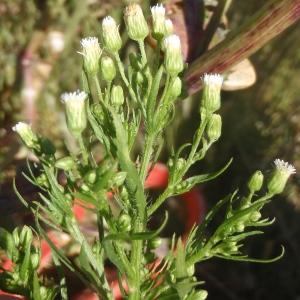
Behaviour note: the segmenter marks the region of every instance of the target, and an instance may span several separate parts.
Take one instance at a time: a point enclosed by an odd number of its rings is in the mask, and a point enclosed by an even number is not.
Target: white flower
[[[151,7],[151,12],[153,17],[164,17],[165,15],[165,9],[163,5],[161,4],[156,4],[155,6]]]
[[[157,4],[151,8],[152,19],[153,23],[153,37],[157,39],[157,40],[161,40],[164,37],[165,33],[165,9],[162,4]]]
[[[296,171],[295,167],[287,162],[284,161],[279,159],[275,159],[274,164],[277,170],[284,173],[288,176],[289,176],[296,173]]]
[[[37,146],[38,139],[34,132],[32,130],[31,126],[26,123],[22,122],[18,122],[15,126],[12,127],[12,130],[18,133],[21,138],[28,148],[37,148],[34,146]]]
[[[173,29],[174,30],[172,21],[170,19],[166,19],[164,23],[164,24],[166,35],[169,35],[173,33]]]
[[[82,131],[86,128],[87,124],[86,108],[85,101],[86,103],[87,94],[82,91],[78,91],[70,93],[65,93],[61,95],[61,99],[62,101],[65,105],[67,121],[68,128],[73,135],[77,136],[82,133]]]
[[[94,37],[89,37],[81,40],[82,52],[78,52],[84,56],[84,66],[87,72],[93,74],[97,73],[99,69],[99,60],[102,52],[98,41],[98,38]]]
[[[223,83],[223,77],[219,74],[204,74],[204,77],[203,75],[202,79],[205,85],[213,85],[217,87],[221,88],[221,87]]]
[[[182,53],[181,48],[181,44],[180,40],[178,36],[173,34],[165,38],[163,42],[164,50],[165,54],[164,59],[164,63],[167,73],[171,75],[172,76],[176,76],[182,71],[184,66]]]
[[[223,81],[223,77],[219,74],[205,74],[202,78],[203,84],[202,105],[208,112],[212,113],[216,111],[220,108],[221,104],[221,89]]]
[[[268,189],[269,193],[274,195],[283,192],[284,189],[286,185],[287,181],[291,175],[296,173],[296,170],[294,166],[282,160],[278,159],[277,158],[274,162],[275,168],[270,179],[268,183]]]
[[[77,91],[69,93],[63,93],[61,96],[62,103],[66,103],[65,104],[70,101],[71,101],[78,104],[85,101],[87,97],[87,94],[83,91],[77,90]]]
[[[119,32],[118,27],[115,21],[111,16],[108,16],[103,19],[102,24],[102,30],[105,47],[112,52],[117,52],[122,46],[122,41]]]
[[[180,49],[181,51],[181,44],[180,39],[177,35],[173,34],[164,39],[164,45],[166,52],[167,50]]]

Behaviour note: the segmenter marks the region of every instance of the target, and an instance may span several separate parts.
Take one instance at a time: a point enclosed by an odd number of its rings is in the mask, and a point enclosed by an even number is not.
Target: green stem
[[[144,66],[147,64],[147,58],[145,48],[144,42],[145,41],[142,40],[138,41],[138,45],[141,53],[142,61],[142,62]]]
[[[77,139],[80,149],[83,160],[83,164],[86,165],[88,165],[88,159],[89,155],[84,143],[82,135],[80,135],[82,134],[78,135]]]
[[[165,191],[161,194],[155,202],[149,207],[148,212],[148,216],[151,216],[162,204],[170,195],[171,188],[169,187],[167,187]]]
[[[146,137],[144,152],[143,155],[142,165],[141,163],[140,175],[141,181],[143,184],[145,180],[148,172],[148,169],[153,151],[153,146],[155,139],[155,135],[151,133]]]
[[[103,97],[102,93],[101,88],[98,77],[96,76],[98,75],[94,75],[93,78],[93,79],[95,83],[97,94],[101,102],[103,102]]]
[[[123,64],[118,53],[114,53],[114,56],[117,63],[118,69],[120,73],[122,79],[124,83],[127,88],[132,99],[136,102],[138,102],[138,100],[125,74],[125,72]]]

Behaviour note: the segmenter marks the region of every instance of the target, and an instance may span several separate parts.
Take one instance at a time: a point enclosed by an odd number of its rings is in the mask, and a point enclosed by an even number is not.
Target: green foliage
[[[26,177],[31,184],[40,187],[39,201],[26,201],[15,188],[16,193],[27,208],[34,214],[37,231],[41,237],[47,241],[52,250],[55,265],[60,269],[60,264],[74,273],[103,299],[114,299],[105,272],[105,260],[109,260],[117,269],[120,288],[126,299],[205,299],[207,295],[194,275],[195,264],[213,257],[243,261],[268,261],[250,258],[240,250],[246,237],[263,233],[254,228],[270,225],[273,221],[262,219],[261,211],[273,195],[272,189],[259,195],[262,183],[248,194],[239,196],[236,192],[217,203],[207,215],[203,223],[191,232],[186,244],[174,236],[169,251],[161,261],[156,261],[152,250],[158,243],[158,236],[167,223],[168,215],[157,230],[148,230],[148,222],[152,215],[169,197],[187,192],[196,185],[213,179],[222,174],[231,164],[232,159],[219,171],[190,177],[188,171],[197,162],[203,159],[210,148],[221,134],[221,117],[213,113],[220,108],[220,92],[223,78],[219,75],[204,75],[204,91],[200,105],[199,124],[192,142],[181,147],[170,157],[168,164],[170,174],[168,185],[160,196],[151,203],[144,186],[149,171],[156,161],[163,141],[162,134],[174,117],[175,101],[181,90],[180,74],[183,69],[180,41],[175,35],[161,37],[162,31],[156,35],[158,46],[163,48],[164,56],[157,52],[152,61],[148,59],[144,41],[149,29],[139,7],[135,4],[126,8],[125,18],[128,34],[137,44],[139,51],[130,54],[128,67],[122,63],[117,49],[109,39],[104,39],[104,48],[100,49],[97,38],[90,38],[82,40],[83,72],[83,92],[66,93],[62,96],[66,108],[67,124],[70,133],[78,145],[78,149],[73,150],[65,157],[60,157],[51,142],[35,134],[23,122],[14,128],[38,159],[37,167],[40,174],[37,178],[29,162]],[[15,248],[12,235],[4,231],[0,246],[6,251],[9,258],[20,264],[17,275],[31,283],[31,292],[20,290],[16,291],[32,299],[53,299],[43,298],[35,269],[38,265],[37,256],[32,252],[30,231],[24,226],[19,238],[25,245],[21,261],[15,258],[20,256]],[[80,198],[84,205],[89,206],[97,218],[98,237],[92,242],[86,237],[74,215],[72,207],[76,198]],[[51,227],[69,234],[80,246],[80,254],[72,261],[48,238],[44,227]],[[274,167],[278,177],[271,179],[285,184],[287,179],[296,170],[279,159]],[[207,230],[215,216],[227,204],[223,221],[209,234]],[[143,133],[144,141],[142,152],[137,155],[134,151],[138,133]],[[95,159],[95,143],[103,146],[103,157]],[[63,299],[67,298],[62,275],[59,288]],[[118,210],[113,210],[108,193],[113,194]],[[111,58],[106,66],[100,64],[101,56]],[[59,171],[64,173],[66,184],[59,182]],[[129,286],[127,291],[122,284],[123,277]],[[98,76],[107,67],[106,76]],[[4,285],[8,289],[11,284],[5,280]],[[117,70],[109,74],[113,65]],[[31,134],[24,135],[23,128]],[[55,287],[50,292],[57,292]]]

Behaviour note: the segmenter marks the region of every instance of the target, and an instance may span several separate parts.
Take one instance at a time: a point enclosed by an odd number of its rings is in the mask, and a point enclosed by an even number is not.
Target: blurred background
[[[81,72],[81,56],[75,52],[80,50],[80,38],[88,36],[99,36],[100,29],[99,22],[107,13],[117,18],[122,32],[124,26],[122,19],[122,7],[129,1],[113,0],[109,1],[95,0],[74,1],[68,0],[1,0],[0,5],[0,183],[0,225],[11,228],[24,221],[24,212],[12,190],[12,179],[24,169],[26,153],[11,128],[18,120],[30,121],[38,132],[52,139],[61,152],[65,151],[66,132],[62,108],[59,99],[60,93],[80,88]],[[248,177],[257,169],[269,170],[273,160],[278,157],[293,163],[298,170],[300,166],[300,38],[300,26],[298,22],[227,74],[222,98],[223,102],[221,113],[224,125],[222,138],[212,149],[204,162],[195,167],[195,172],[201,172],[201,168],[211,170],[220,166],[233,157],[234,162],[227,173],[217,180],[202,187],[200,191],[208,208],[219,199],[239,186],[243,189]],[[198,265],[197,276],[206,282],[205,286],[209,292],[209,299],[238,300],[249,299],[300,299],[300,201],[299,174],[291,179],[284,195],[276,198],[267,208],[266,215],[275,216],[277,220],[267,231],[263,238],[250,240],[245,250],[252,257],[272,257],[277,255],[282,243],[287,249],[283,259],[271,264],[263,265],[214,260]],[[205,39],[202,34],[219,2],[212,0],[184,1],[163,1],[174,22],[176,33],[181,35],[186,61],[191,62],[200,54],[193,50],[198,42],[205,51]],[[228,4],[207,49],[223,40],[230,31],[239,27],[265,4],[266,0],[239,1],[231,0]],[[179,145],[191,139],[191,134],[199,122],[198,110],[193,108],[198,106],[200,94],[196,94],[178,103],[178,116],[167,132],[166,141]],[[35,190],[19,177],[21,192],[29,197]],[[124,58],[132,45],[124,34],[125,47],[122,54]],[[160,161],[165,163],[169,148],[167,144]],[[145,0],[140,2],[145,8],[155,3]],[[193,39],[186,37],[192,33]]]

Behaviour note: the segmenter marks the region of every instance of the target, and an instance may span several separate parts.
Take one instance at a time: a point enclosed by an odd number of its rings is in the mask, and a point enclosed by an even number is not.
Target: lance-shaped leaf
[[[186,192],[190,190],[195,186],[198,184],[209,181],[216,178],[222,174],[230,165],[232,163],[233,159],[229,159],[231,160],[221,169],[215,172],[211,173],[194,176],[189,178],[185,180],[177,186],[175,188],[175,194],[181,194]]]

